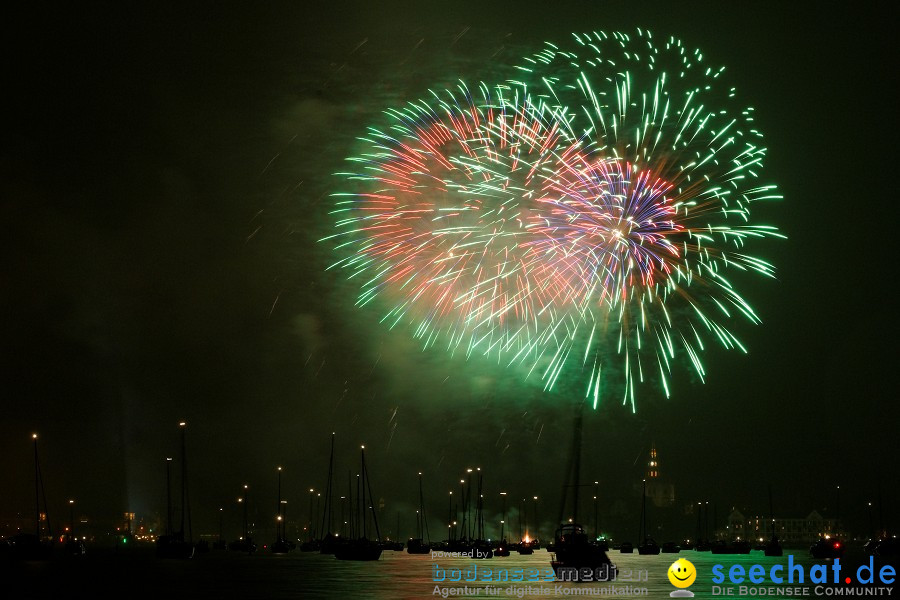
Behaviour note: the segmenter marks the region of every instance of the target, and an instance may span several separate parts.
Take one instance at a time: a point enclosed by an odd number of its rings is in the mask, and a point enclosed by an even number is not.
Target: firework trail
[[[743,251],[746,243],[756,238],[782,237],[775,228],[750,222],[750,204],[779,197],[773,185],[758,183],[766,148],[753,122],[753,110],[738,103],[735,90],[721,84],[722,68],[705,67],[699,51],[690,52],[674,37],[656,45],[646,30],[634,35],[601,32],[575,35],[571,50],[548,44],[516,68],[521,76],[498,85],[481,84],[473,91],[465,83],[387,112],[387,126],[369,129],[361,141],[365,150],[348,160],[354,169],[342,174],[347,191],[335,194],[336,233],[328,237],[342,256],[331,268],[341,268],[360,285],[359,307],[376,299],[387,308],[382,320],[391,327],[408,323],[424,348],[439,346],[452,353],[486,356],[505,365],[522,364],[550,390],[561,376],[583,378],[595,406],[600,398],[604,364],[623,374],[623,400],[634,410],[636,384],[652,379],[669,395],[668,377],[679,356],[685,356],[702,380],[706,373],[700,358],[709,338],[728,348],[746,349],[723,323],[741,315],[755,324],[760,319],[725,276],[728,271],[749,271],[772,277],[772,265]]]

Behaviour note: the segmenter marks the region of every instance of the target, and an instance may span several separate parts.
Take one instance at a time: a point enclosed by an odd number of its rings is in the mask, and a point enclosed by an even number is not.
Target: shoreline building
[[[845,533],[841,528],[840,522],[836,519],[825,519],[818,511],[813,510],[804,518],[773,518],[775,533],[784,545],[799,544],[811,544],[821,539],[836,538],[845,538]],[[748,519],[739,511],[734,509],[727,519],[726,538],[756,541],[768,539],[772,534],[772,524],[767,517],[757,516]]]

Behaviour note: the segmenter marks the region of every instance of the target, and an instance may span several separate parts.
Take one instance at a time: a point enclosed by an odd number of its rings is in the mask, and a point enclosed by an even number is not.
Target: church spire
[[[646,474],[647,479],[659,479],[659,465],[655,443],[651,443],[650,455],[647,467]]]

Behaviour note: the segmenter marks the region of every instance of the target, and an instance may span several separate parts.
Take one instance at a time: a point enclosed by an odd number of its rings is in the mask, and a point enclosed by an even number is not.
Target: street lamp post
[[[166,533],[167,536],[171,536],[172,530],[171,523],[172,519],[171,484],[171,470],[172,458],[167,457],[166,460],[167,495]]]
[[[453,516],[452,514],[453,510],[452,502],[453,498],[452,497],[453,493],[451,490],[449,493],[448,508],[448,541],[452,541],[454,537],[452,526]]]
[[[463,479],[460,479],[460,499],[459,512],[461,515],[461,521],[458,538],[463,540],[466,536],[465,528],[466,526],[466,511],[465,507],[466,501],[466,495],[464,486],[465,482]]]

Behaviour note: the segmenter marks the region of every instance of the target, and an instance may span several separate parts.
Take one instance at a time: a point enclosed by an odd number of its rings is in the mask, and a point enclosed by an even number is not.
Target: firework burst
[[[354,170],[342,174],[349,189],[336,195],[336,246],[342,257],[331,267],[344,269],[360,285],[359,306],[379,299],[388,325],[409,324],[422,345],[489,357],[505,365],[522,364],[550,390],[562,375],[583,377],[588,396],[599,402],[603,365],[613,363],[623,375],[623,401],[635,407],[635,385],[652,378],[669,394],[668,377],[679,355],[684,355],[702,379],[706,373],[700,357],[709,338],[728,348],[746,350],[724,324],[738,314],[756,323],[759,318],[726,277],[727,270],[751,271],[772,277],[771,265],[744,252],[749,239],[781,235],[772,227],[750,223],[750,204],[779,197],[773,186],[758,183],[766,148],[753,124],[753,111],[738,104],[734,89],[722,87],[722,70],[703,66],[700,51],[689,52],[674,37],[656,46],[648,32],[638,30],[637,35],[596,33],[575,35],[572,50],[548,44],[517,68],[522,76],[499,85],[480,84],[473,92],[464,84],[387,112],[387,124],[361,138],[365,151],[349,160]]]

